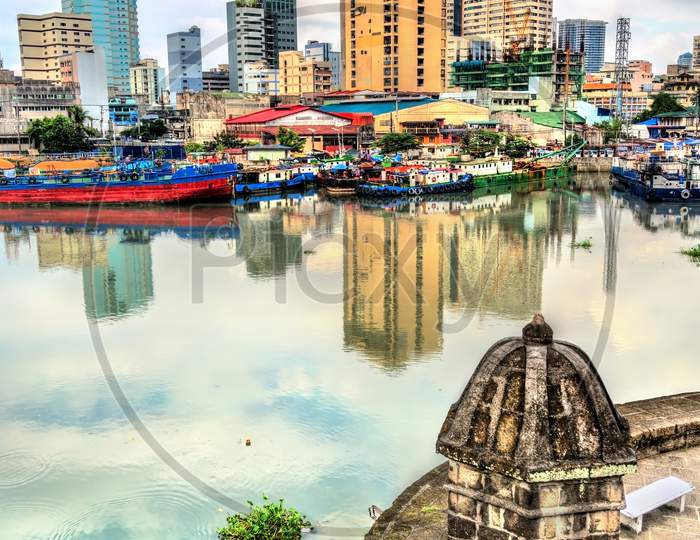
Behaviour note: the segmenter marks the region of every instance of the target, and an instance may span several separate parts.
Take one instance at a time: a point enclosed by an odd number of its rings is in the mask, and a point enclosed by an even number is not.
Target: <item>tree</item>
[[[574,134],[567,136],[565,143],[565,147],[577,146],[581,144],[584,140],[578,133],[574,133]]]
[[[121,136],[130,138],[139,139],[143,142],[153,141],[161,138],[168,133],[168,129],[165,123],[162,119],[157,119],[153,120],[145,121],[140,125],[123,131]]]
[[[87,120],[90,119],[86,111],[80,106],[70,106],[67,110],[67,115],[70,120],[77,125],[84,126]]]
[[[497,151],[502,142],[502,136],[498,133],[493,132],[486,130],[478,130],[472,133],[468,131],[462,141],[462,148],[465,153],[478,157],[484,157]]]
[[[28,136],[33,146],[40,151],[47,153],[72,153],[90,150],[92,146],[89,139],[94,130],[85,127],[64,116],[58,116],[54,118],[45,118],[31,121],[28,128]]]
[[[195,142],[190,142],[185,145],[185,149],[186,153],[190,154],[193,153],[200,153],[204,152],[205,149],[203,144]]]
[[[680,112],[685,110],[675,98],[669,94],[664,92],[660,92],[653,101],[651,108],[644,111],[635,117],[633,119],[633,123],[639,123],[650,119],[665,113]]]
[[[384,155],[405,152],[418,148],[420,146],[416,136],[410,133],[390,133],[385,135],[376,143]]]
[[[520,158],[527,157],[528,153],[534,148],[534,144],[528,139],[522,137],[518,137],[511,134],[507,134],[505,140],[503,147],[503,152],[512,158]]]
[[[613,122],[607,121],[595,124],[595,126],[603,131],[603,143],[606,144],[619,138],[622,130],[622,122],[620,118],[615,118],[611,121]]]
[[[278,134],[278,143],[283,146],[286,146],[290,148],[295,152],[302,152],[305,146],[305,144],[301,137],[295,132],[293,130],[283,127],[281,127]]]
[[[227,149],[244,147],[246,144],[243,140],[225,131],[224,131],[217,134],[212,141],[208,141],[204,144],[204,148],[208,151],[219,151],[221,152]]]

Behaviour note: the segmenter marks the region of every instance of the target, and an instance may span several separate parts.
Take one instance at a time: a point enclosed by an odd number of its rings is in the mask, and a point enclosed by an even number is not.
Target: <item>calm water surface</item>
[[[696,340],[699,269],[678,252],[700,241],[700,212],[675,206],[649,206],[604,192],[555,191],[501,194],[422,204],[374,206],[354,202],[332,203],[315,196],[232,208],[106,210],[98,217],[77,209],[0,209],[3,249],[0,258],[4,312],[0,329],[0,530],[6,539],[213,539],[226,514],[223,504],[205,496],[164,465],[134,429],[111,392],[103,371],[109,367],[133,409],[158,442],[198,479],[235,500],[283,497],[324,527],[369,527],[366,509],[371,503],[385,508],[405,486],[437,462],[433,443],[448,407],[458,397],[484,351],[497,339],[517,334],[535,311],[544,311],[558,338],[572,341],[601,358],[600,370],[615,402],[698,389]],[[589,237],[594,245],[590,252],[571,245]],[[104,346],[109,364],[98,362],[95,344]]]

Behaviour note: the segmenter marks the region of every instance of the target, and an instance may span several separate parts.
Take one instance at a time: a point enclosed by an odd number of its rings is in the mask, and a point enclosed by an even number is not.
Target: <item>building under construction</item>
[[[566,95],[570,98],[581,98],[585,76],[582,53],[562,50],[544,49],[523,51],[516,60],[499,63],[489,63],[485,61],[462,61],[452,64],[452,85],[467,91],[485,88],[506,91],[532,91],[553,104],[563,104]]]

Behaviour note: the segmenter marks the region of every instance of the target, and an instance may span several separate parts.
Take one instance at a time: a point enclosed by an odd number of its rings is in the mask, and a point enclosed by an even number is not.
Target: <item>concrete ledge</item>
[[[632,441],[639,459],[643,459],[672,451],[700,446],[700,392],[652,399],[628,403],[617,407],[621,414],[629,421]]]

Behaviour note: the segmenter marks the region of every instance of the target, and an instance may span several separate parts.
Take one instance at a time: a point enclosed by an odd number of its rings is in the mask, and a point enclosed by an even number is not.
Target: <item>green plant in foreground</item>
[[[700,245],[684,250],[681,251],[681,254],[686,256],[688,257],[695,262],[699,264],[700,264]]]
[[[296,510],[291,508],[285,508],[283,499],[276,503],[270,503],[268,498],[263,496],[265,504],[260,506],[248,501],[251,510],[249,514],[245,515],[238,514],[227,517],[227,526],[219,529],[218,535],[221,540],[297,540],[301,539],[303,529],[310,527],[310,522],[300,513]]]
[[[592,239],[591,240],[590,238],[583,241],[574,244],[574,247],[580,249],[591,250],[593,246]]]

